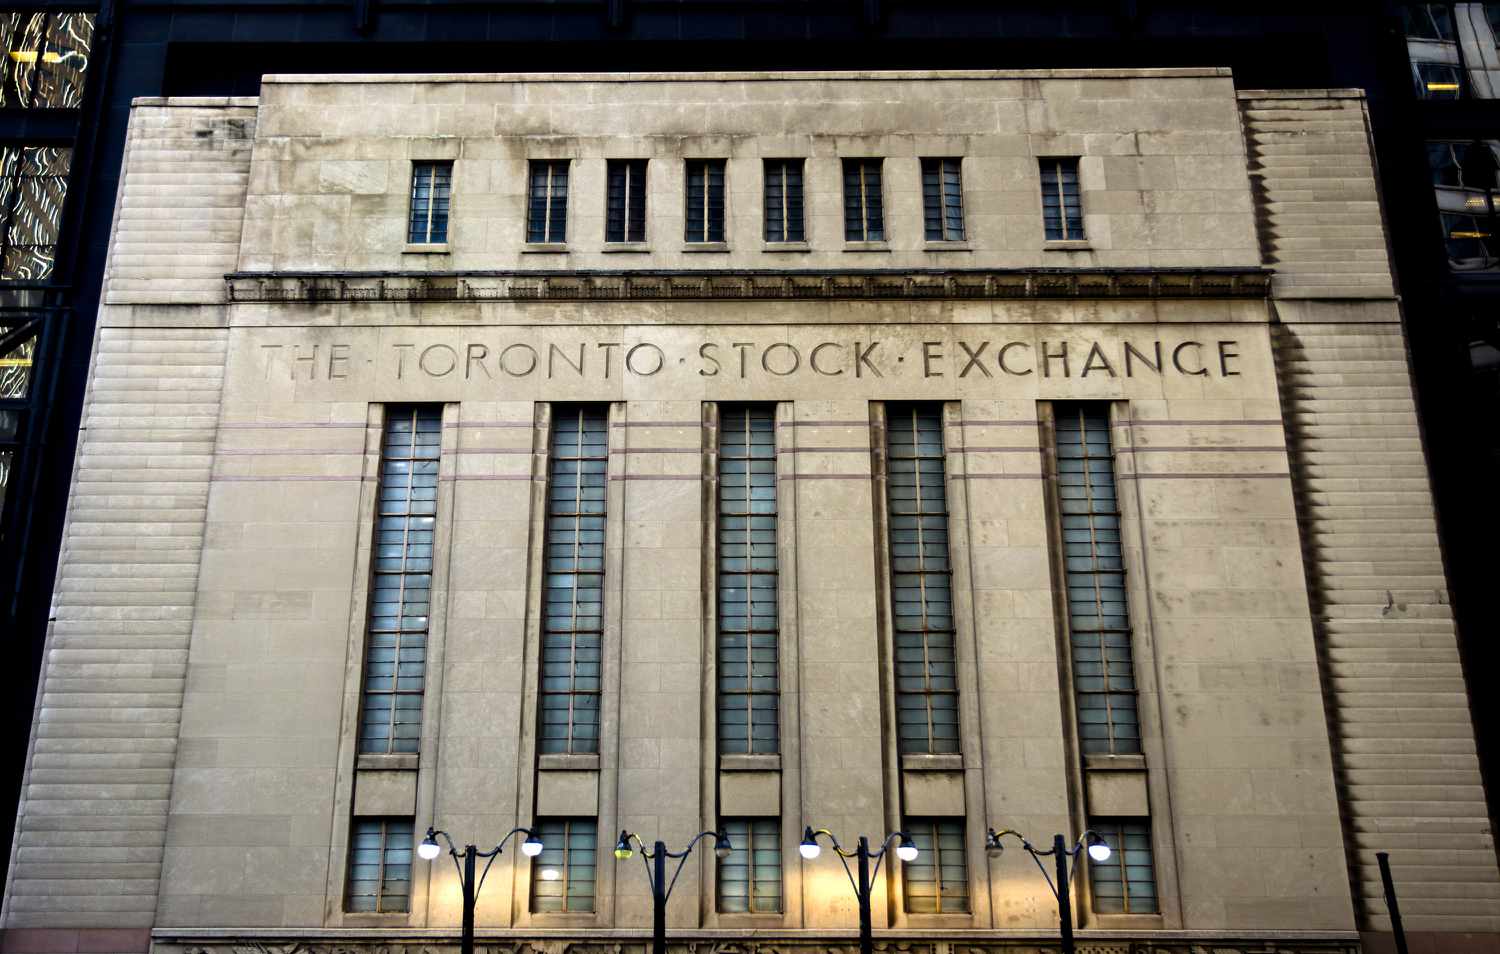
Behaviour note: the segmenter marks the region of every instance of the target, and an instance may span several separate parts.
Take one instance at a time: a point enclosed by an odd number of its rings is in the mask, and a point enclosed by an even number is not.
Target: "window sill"
[[[375,754],[358,754],[356,761],[356,769],[360,771],[405,771],[416,770],[419,766],[419,755],[414,753]]]
[[[682,247],[681,251],[688,253],[728,253],[730,249],[728,242],[686,242]]]
[[[1133,931],[1149,931],[1165,929],[1165,920],[1162,914],[1102,914],[1090,912],[1088,916],[1088,927],[1104,930]]]
[[[529,924],[517,926],[536,928],[563,927],[584,927],[596,925],[598,921],[598,916],[596,912],[529,912]]]
[[[599,771],[599,756],[595,754],[576,754],[548,753],[538,755],[538,771]]]
[[[450,254],[451,250],[449,243],[407,243],[402,250],[402,254],[417,255],[431,255]]]
[[[607,254],[616,253],[649,253],[651,249],[650,244],[643,242],[605,242],[600,251]]]
[[[410,925],[410,913],[395,913],[347,912],[343,913],[343,927],[378,928],[385,928],[406,927]]]
[[[926,240],[923,246],[923,251],[934,252],[969,252],[973,250],[972,244],[967,240]]]
[[[570,247],[565,243],[528,243],[521,245],[521,254],[563,254],[568,252]]]
[[[964,768],[962,754],[902,754],[901,759],[901,770],[906,771],[960,771]]]
[[[893,926],[897,929],[962,929],[973,926],[974,918],[972,912],[934,913],[924,912],[903,912],[898,924]]]
[[[891,249],[888,241],[845,241],[843,251],[848,252],[889,252]]]
[[[1053,241],[1044,241],[1043,251],[1088,251],[1093,249],[1089,240],[1055,240]]]
[[[731,772],[744,771],[781,771],[781,758],[779,754],[729,754],[719,756],[719,767],[721,771]]]
[[[785,912],[716,912],[717,927],[732,929],[754,929],[767,930],[785,927]]]
[[[811,251],[809,243],[805,241],[764,241],[762,251],[768,253],[803,253]]]
[[[1088,753],[1084,755],[1085,768],[1092,771],[1096,770],[1111,771],[1144,771],[1147,767],[1144,755],[1113,755],[1094,753]]]

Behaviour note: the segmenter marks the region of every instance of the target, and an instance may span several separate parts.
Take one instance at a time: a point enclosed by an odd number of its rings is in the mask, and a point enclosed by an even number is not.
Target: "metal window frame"
[[[883,196],[883,157],[847,157],[843,159],[844,211],[845,242],[888,242],[888,231],[885,225],[885,204]],[[849,206],[851,174],[855,176],[854,182],[857,204],[853,209]],[[857,212],[858,235],[850,235],[851,211]],[[879,220],[872,225],[872,195],[878,200]],[[873,170],[873,180],[870,174]]]
[[[963,728],[959,695],[957,649],[957,621],[953,604],[952,513],[949,505],[946,424],[942,403],[916,402],[893,402],[886,405],[884,427],[886,494],[886,546],[890,580],[892,669],[897,751],[900,755],[962,754]],[[890,487],[898,471],[897,461],[910,461],[917,510],[899,517],[915,519],[920,569],[911,572],[919,577],[922,602],[922,668],[924,689],[919,692],[901,689],[900,630],[896,609],[896,582],[895,547],[891,539],[898,519]],[[926,731],[925,748],[910,749],[902,730],[902,699],[920,698],[925,716]],[[942,517],[947,569],[935,570],[926,568],[923,518]],[[949,626],[945,629],[929,626],[927,611],[928,578],[936,576],[945,579],[949,609]],[[935,460],[941,465],[942,511],[928,512],[921,505],[922,480],[920,461]],[[951,750],[939,750],[936,728],[936,697],[951,698],[956,731]],[[947,663],[954,673],[952,690],[932,687],[932,669],[943,662],[933,650],[931,634],[947,634],[950,648]],[[898,458],[893,452],[892,435],[897,429],[897,415],[910,412],[914,456]],[[924,411],[936,419],[939,449],[936,454],[923,455],[917,448],[920,442],[919,417]]]
[[[772,755],[781,753],[780,609],[779,490],[777,477],[776,408],[774,404],[722,404],[719,409],[718,438],[719,442],[716,487],[715,608],[716,652],[718,667],[715,695],[718,751],[722,754]],[[746,578],[746,619],[744,656],[746,667],[744,687],[731,693],[725,691],[723,663],[730,653],[724,645],[727,631],[721,626],[725,572],[723,564],[727,549],[723,540],[725,516],[744,518],[746,539],[744,555],[746,566],[742,573]],[[752,509],[754,487],[749,463],[756,460],[769,461],[769,484],[773,494],[772,526],[771,531],[774,568],[768,572],[751,569],[751,523],[756,514]],[[736,413],[744,415],[744,457],[729,459],[746,461],[743,510],[726,513],[724,492],[726,420]],[[744,697],[746,719],[744,749],[725,747],[725,714],[731,710],[725,703],[729,695]],[[756,635],[772,637],[775,689],[755,689],[754,662]],[[776,601],[777,610],[769,630],[754,628],[752,594],[757,589],[752,583],[757,578],[771,580],[770,591]],[[774,700],[770,722],[775,730],[775,747],[767,753],[755,750],[756,698],[768,696]],[[762,458],[749,456],[754,447],[751,442],[750,415],[763,413],[770,423],[769,453]]]
[[[385,875],[388,851],[391,841],[391,824],[403,824],[408,826],[406,836],[411,843],[408,850],[415,858],[415,828],[414,819],[408,816],[361,817],[351,819],[350,833],[345,868],[345,885],[343,911],[347,915],[411,914],[413,908],[412,895],[416,880],[408,864],[406,903],[404,908],[386,908]],[[350,905],[355,896],[352,891],[356,839],[360,826],[368,824],[378,825],[380,838],[379,857],[379,875],[375,883],[375,908],[370,911],[353,910]]]
[[[966,223],[964,219],[962,157],[928,157],[920,160],[923,193],[924,233],[926,241],[965,241],[967,237]],[[927,193],[927,178],[930,173],[936,175],[936,192],[932,196]],[[958,224],[956,230],[949,230],[948,215],[949,211],[956,211]],[[933,199],[936,206],[937,235],[933,234],[928,221],[934,214]],[[950,201],[948,186],[951,182],[956,187]]]
[[[1111,858],[1104,863],[1089,861],[1090,912],[1101,917],[1117,917],[1127,915],[1160,915],[1162,906],[1153,828],[1150,817],[1129,818],[1115,817],[1090,817],[1088,827],[1102,836],[1112,849]],[[1125,842],[1126,826],[1141,826],[1148,846],[1152,893],[1155,903],[1151,910],[1132,910],[1130,888],[1132,882],[1128,874],[1129,860]],[[1095,874],[1099,869],[1119,869],[1123,911],[1100,911],[1098,907],[1099,898]]]
[[[447,244],[451,219],[452,173],[454,163],[450,160],[414,160],[412,164],[412,174],[407,221],[407,244]],[[441,169],[447,169],[448,175],[442,184],[446,190],[446,197],[448,201],[448,211],[443,223],[443,235],[440,240],[433,237],[433,221],[438,199],[439,180],[436,173]],[[411,227],[418,208],[419,199],[417,190],[422,173],[426,173],[427,185],[426,205],[423,209],[423,228],[420,234],[414,234]]]
[[[560,244],[566,242],[569,169],[570,159],[533,159],[529,161],[526,200],[526,239],[528,243]],[[545,180],[541,183],[543,200],[542,218],[540,224],[534,217],[533,201],[538,184],[538,175],[545,173]],[[534,237],[538,223],[541,227],[541,238]]]
[[[44,16],[36,57],[28,66],[33,74],[27,103],[2,108],[25,110],[71,111],[82,108],[84,98],[87,92],[89,69],[94,51],[94,40],[93,31],[97,29],[100,13],[97,9],[65,7],[55,7],[48,5],[24,5],[10,8],[6,12]],[[79,86],[78,95],[79,102],[75,105],[36,105],[38,85],[36,77],[47,53],[51,51],[48,40],[52,32],[51,25],[55,18],[63,15],[72,16],[82,15],[92,18],[88,58],[81,72],[82,81]],[[15,74],[13,69],[8,72],[0,72],[0,83],[4,83]]]
[[[724,879],[721,871],[728,858],[718,860],[714,879],[716,888],[715,909],[717,913],[730,915],[755,914],[784,914],[786,906],[785,864],[782,841],[783,835],[780,816],[747,816],[720,819],[720,829],[728,833],[732,844],[745,846],[747,872],[745,906],[743,910],[729,911],[725,909]],[[770,836],[776,851],[776,881],[778,889],[774,907],[758,907],[755,887],[757,883],[756,842],[758,825],[771,826]],[[744,825],[743,843],[737,839],[733,826]]]
[[[573,519],[573,570],[566,571],[574,578],[572,624],[564,635],[552,629],[548,614],[545,577],[558,574],[549,567],[556,546],[548,539],[543,551],[543,590],[541,612],[537,714],[537,744],[541,754],[599,754],[601,741],[598,729],[602,724],[604,634],[605,622],[601,613],[598,631],[578,629],[577,579],[586,576],[598,578],[597,588],[603,600],[606,570],[602,563],[598,571],[583,572],[577,569],[579,548],[578,536],[583,518],[597,515],[581,510],[582,496],[585,486],[581,470],[574,488],[574,509],[566,515],[552,511],[552,492],[556,484],[556,463],[560,460],[584,461],[596,460],[604,463],[603,483],[605,488],[604,521],[608,527],[609,405],[578,404],[556,406],[552,414],[547,453],[548,465],[545,504],[544,540],[552,535],[554,517]],[[569,635],[569,688],[565,690],[547,690],[545,673],[549,663],[547,636]],[[595,634],[599,644],[600,666],[599,688],[577,689],[578,635]],[[544,743],[560,741],[549,733],[544,716],[549,697],[568,696],[566,732],[561,740],[564,744],[561,752],[544,752]],[[579,427],[574,456],[564,458],[558,454],[559,421],[565,411],[578,414]],[[602,418],[604,441],[600,454],[584,456],[583,430],[584,418],[591,413]],[[585,745],[576,733],[580,708],[576,703],[581,696],[594,698],[595,730],[591,745]],[[607,553],[607,546],[601,544],[601,557]]]
[[[12,249],[50,249],[54,252],[44,275],[21,278],[0,277],[0,282],[47,282],[56,268],[56,252],[60,245],[64,212],[73,168],[74,148],[72,144],[41,141],[25,141],[0,143],[0,179],[15,179],[15,184],[0,209],[0,268],[4,265]],[[49,243],[11,243],[11,232],[22,203],[27,180],[56,179],[63,183],[62,198],[58,205],[53,241]],[[68,172],[59,175],[35,176],[22,175],[19,170],[24,161],[26,150],[57,149],[68,155]],[[17,172],[13,175],[5,174],[6,159],[4,154],[16,153]]]
[[[559,841],[562,853],[562,862],[557,866],[558,878],[548,881],[540,877],[543,854],[536,855],[531,862],[529,912],[533,915],[592,915],[598,913],[599,903],[600,842],[597,816],[539,817],[533,826],[545,842],[549,841],[547,830],[549,826],[562,825]],[[589,906],[586,910],[570,906],[570,887],[574,881],[573,849],[572,840],[575,834],[580,834],[587,825],[593,838],[594,864],[594,890],[589,896]],[[536,888],[543,883],[560,885],[561,909],[541,911],[537,906],[538,897]],[[544,848],[544,854],[550,849]]]
[[[685,242],[689,244],[719,244],[727,241],[727,160],[720,158],[689,158],[684,160],[684,197],[685,205],[684,230]],[[703,177],[702,234],[696,238],[691,231],[692,183],[695,172]],[[714,238],[715,224],[713,219],[714,193],[712,174],[716,167],[720,173],[719,194],[720,218],[717,224],[718,238]]]
[[[805,186],[806,176],[805,159],[797,157],[785,158],[770,158],[763,160],[764,241],[778,243],[806,241],[806,217]],[[801,237],[793,238],[790,178],[789,174],[795,168],[797,172],[797,197],[800,210],[795,224]],[[780,202],[778,210],[780,227],[779,234],[773,234],[771,210],[773,206],[770,186],[773,180],[780,183]]]
[[[1040,157],[1039,161],[1041,172],[1040,178],[1044,199],[1047,194],[1049,172],[1056,191],[1058,221],[1056,230],[1061,234],[1059,238],[1051,238],[1046,235],[1048,228],[1046,202],[1043,203],[1044,239],[1048,241],[1081,241],[1086,239],[1082,207],[1082,185],[1079,157]],[[1064,187],[1064,173],[1068,170],[1065,164],[1071,164],[1071,171],[1078,187],[1078,194],[1075,205],[1079,226],[1076,234],[1070,233],[1068,201]]]
[[[911,905],[912,863],[902,863],[902,895],[904,914],[909,915],[972,915],[974,906],[971,875],[967,852],[967,819],[961,816],[939,817],[916,817],[904,819],[901,829],[914,838],[918,835],[925,835],[931,838],[931,868],[934,873],[933,882],[937,907],[932,911],[913,911]],[[943,851],[941,845],[944,826],[956,826],[958,830],[959,852],[964,871],[963,888],[963,905],[961,909],[948,909],[944,907]]]
[[[648,227],[647,212],[648,195],[647,191],[649,159],[639,158],[622,158],[606,160],[605,231],[605,243],[641,243],[647,240]],[[621,231],[618,236],[610,234],[611,218],[615,211],[613,204],[613,185],[617,172],[622,176],[621,183],[619,214]],[[632,213],[638,213],[640,227],[638,235],[632,232]]]

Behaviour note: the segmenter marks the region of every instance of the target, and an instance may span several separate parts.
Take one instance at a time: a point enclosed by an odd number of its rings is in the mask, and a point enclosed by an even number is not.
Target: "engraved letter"
[[[752,348],[754,343],[732,342],[730,346],[739,350],[739,376],[743,379],[746,375],[746,359],[747,349]]]
[[[477,365],[487,378],[493,377],[483,362],[488,355],[488,347],[481,343],[469,343],[466,347],[466,361],[465,380],[471,379],[473,369]]]
[[[1137,358],[1148,368],[1155,373],[1160,374],[1162,361],[1161,344],[1159,340],[1153,342],[1155,361],[1149,359],[1128,342],[1124,342],[1125,356],[1125,364],[1127,377],[1133,377],[1132,355]]]
[[[797,371],[800,366],[800,355],[794,346],[784,342],[778,342],[770,345],[763,351],[761,361],[763,369],[769,373],[779,376],[787,376]],[[770,356],[774,349],[783,348],[789,352],[791,361],[790,367],[784,371],[771,368]]]
[[[1185,368],[1180,359],[1181,353],[1188,348],[1193,348],[1195,354],[1201,358],[1201,344],[1195,341],[1187,341],[1176,346],[1172,352],[1172,363],[1179,372],[1190,375],[1208,375],[1208,370],[1200,364],[1196,369]]]
[[[585,349],[584,344],[579,342],[579,355],[576,365],[571,361],[565,353],[554,344],[548,343],[548,358],[547,375],[549,379],[553,376],[554,358],[560,358],[562,362],[572,368],[579,376],[583,376],[583,372]]]
[[[1031,346],[1025,342],[1011,341],[1001,347],[997,356],[997,362],[1002,372],[1017,376],[1026,376],[1034,373],[1034,368],[1029,368],[1022,370],[1011,369],[1008,365],[1006,359],[1008,352],[1013,348],[1022,348],[1030,350]]]
[[[880,371],[869,359],[879,342],[872,342],[866,349],[861,349],[860,344],[857,340],[854,344],[856,362],[855,369],[857,378],[862,377],[861,367],[868,367],[874,377],[883,377]]]
[[[941,348],[942,342],[924,341],[922,346],[924,378],[943,376],[942,370],[933,370],[933,362],[943,360],[943,353],[935,349]]]
[[[654,344],[648,343],[641,343],[630,348],[626,355],[625,362],[626,368],[632,373],[644,376],[652,376],[661,370],[665,363],[665,356],[662,350]],[[635,367],[635,355],[643,349],[648,349],[655,354],[657,359],[654,367],[649,370],[642,370]]]
[[[412,344],[398,344],[392,345],[398,351],[397,378],[399,379],[403,378],[405,365],[409,352],[416,347]]]
[[[283,345],[275,344],[264,344],[260,347],[267,352],[265,366],[265,380],[270,380],[272,367],[275,359],[279,357],[278,353]]]
[[[458,360],[456,352],[453,348],[442,344],[430,345],[421,352],[418,358],[418,367],[427,374],[434,377],[442,377],[455,370]],[[436,363],[429,363],[429,357],[435,353],[443,357]]]
[[[825,370],[819,366],[817,359],[820,352],[827,348],[836,348],[840,346],[834,342],[822,342],[813,348],[810,354],[809,361],[810,366],[815,373],[828,376],[836,376],[844,374],[844,369],[840,368],[836,370]]]
[[[499,355],[499,365],[502,371],[514,377],[525,377],[535,370],[539,362],[539,358],[535,350],[526,344],[517,343],[507,346]],[[523,352],[529,356],[529,363],[524,370],[512,369],[509,365],[508,358],[513,352]]]
[[[1080,377],[1086,377],[1091,370],[1100,370],[1094,366],[1096,356],[1100,367],[1111,377],[1117,377],[1116,373],[1108,361],[1097,340],[1092,346],[1086,359]]]
[[[1042,341],[1042,368],[1044,377],[1050,377],[1050,362],[1054,359],[1062,359],[1063,377],[1070,377],[1068,353],[1068,342],[1060,342],[1060,349],[1056,352],[1048,351],[1048,342]]]
[[[331,344],[330,349],[327,375],[329,380],[343,379],[348,377],[347,366],[349,360],[348,353],[350,346],[346,344]]]
[[[990,342],[986,341],[980,342],[977,350],[973,350],[964,342],[960,340],[956,343],[967,354],[967,361],[958,378],[966,377],[973,368],[978,368],[987,379],[993,377],[992,373],[981,363],[980,359]]]
[[[721,365],[717,358],[709,353],[709,349],[716,349],[717,345],[713,343],[703,343],[698,350],[700,357],[707,361],[712,362],[713,366],[711,370],[707,370],[700,368],[698,372],[699,376],[716,376],[720,373]]]
[[[604,378],[607,380],[610,376],[613,351],[609,350],[620,347],[619,343],[609,342],[597,343],[597,347],[605,350],[605,356]]]
[[[296,379],[298,365],[305,362],[309,373],[308,380],[316,380],[316,365],[318,353],[318,344],[312,344],[310,355],[300,355],[300,347],[294,345],[293,362],[291,373],[292,380]]]
[[[1239,376],[1242,372],[1235,370],[1231,370],[1229,366],[1229,360],[1240,357],[1239,352],[1228,350],[1232,347],[1237,347],[1237,341],[1233,340],[1227,341],[1217,341],[1221,372],[1221,376]]]

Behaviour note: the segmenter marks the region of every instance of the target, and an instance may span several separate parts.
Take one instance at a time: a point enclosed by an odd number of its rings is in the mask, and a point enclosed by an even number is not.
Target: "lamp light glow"
[[[528,857],[536,857],[544,850],[544,843],[533,833],[528,833],[527,837],[523,842],[521,846],[521,850],[524,855]]]
[[[1110,847],[1101,840],[1092,844],[1088,848],[1088,854],[1093,861],[1100,863],[1108,861],[1112,854]]]
[[[904,862],[911,862],[916,860],[919,854],[919,850],[909,835],[903,833],[896,849],[897,857]]]
[[[799,846],[799,852],[804,859],[811,860],[817,858],[820,854],[821,850],[809,825],[805,830],[804,837]]]
[[[733,850],[733,846],[726,832],[720,831],[716,837],[715,846],[715,854],[718,859],[723,860],[728,858],[731,854]]]
[[[541,872],[541,879],[545,881],[556,881],[559,877],[559,872],[554,868],[544,868]]]
[[[420,858],[429,861],[433,860],[438,857],[441,851],[439,844],[437,843],[433,834],[429,832],[428,836],[417,846],[417,853]]]

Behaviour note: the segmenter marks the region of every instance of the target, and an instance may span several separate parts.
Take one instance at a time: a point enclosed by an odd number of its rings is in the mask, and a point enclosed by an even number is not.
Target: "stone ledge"
[[[1016,299],[1177,299],[1222,298],[1263,299],[1269,294],[1272,272],[1258,268],[1152,269],[1057,269],[997,270],[904,270],[776,271],[772,270],[676,271],[629,271],[301,272],[278,271],[229,273],[224,278],[228,300],[234,303],[416,302],[469,301],[643,300]]]

